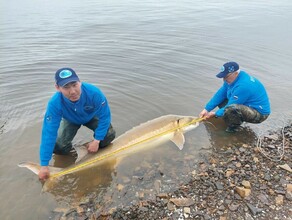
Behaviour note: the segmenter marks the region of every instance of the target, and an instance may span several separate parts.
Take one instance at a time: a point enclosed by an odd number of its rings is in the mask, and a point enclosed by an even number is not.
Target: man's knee
[[[238,126],[242,124],[243,120],[242,114],[240,110],[236,104],[235,104],[228,106],[225,108],[223,118],[227,125],[230,126]]]
[[[68,144],[60,143],[57,142],[55,145],[53,153],[54,152],[55,154],[62,155],[68,155],[72,149],[72,143],[66,143]]]
[[[242,117],[242,120],[246,122],[253,123],[260,123],[267,119],[268,115],[263,115],[256,110],[250,107],[243,105],[238,105],[238,108],[241,113]]]
[[[55,155],[56,154],[64,155],[69,154],[72,149],[72,141],[81,125],[74,124],[70,122],[63,118],[61,122],[60,127],[58,131],[58,135],[55,146],[54,151]]]
[[[113,127],[112,126],[111,124],[110,127],[111,128],[109,128],[107,133],[104,139],[104,141],[103,139],[100,143],[100,147],[102,148],[108,146],[115,138],[116,133]]]
[[[269,115],[264,115],[260,114],[257,110],[244,105],[234,104],[225,108],[223,119],[225,120],[228,125],[232,124],[239,125],[244,122],[255,123],[260,123],[267,119]]]

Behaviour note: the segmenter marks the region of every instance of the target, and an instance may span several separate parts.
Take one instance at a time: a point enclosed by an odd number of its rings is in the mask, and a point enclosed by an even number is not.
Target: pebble
[[[278,195],[275,199],[275,201],[276,205],[281,206],[279,205],[283,205],[284,201],[284,199],[283,195]]]
[[[238,187],[238,185],[235,189],[235,191],[242,197],[240,198],[245,198],[251,194],[251,190],[249,189],[244,188],[242,187]]]
[[[248,189],[251,189],[251,185],[249,181],[243,180],[242,183],[243,186]]]
[[[247,205],[249,209],[253,215],[257,215],[258,213],[262,212],[262,209],[260,209],[251,204],[247,203]]]

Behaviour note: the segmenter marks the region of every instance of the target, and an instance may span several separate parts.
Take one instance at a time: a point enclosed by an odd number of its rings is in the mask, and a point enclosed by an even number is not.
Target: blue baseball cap
[[[63,87],[64,86],[69,83],[73,82],[80,81],[79,78],[73,69],[69,68],[62,68],[58,70],[57,70],[55,74],[55,79],[56,85]]]
[[[221,72],[216,75],[218,78],[222,78],[226,77],[229,73],[237,71],[239,69],[239,65],[235,62],[228,62],[226,63],[220,68]]]

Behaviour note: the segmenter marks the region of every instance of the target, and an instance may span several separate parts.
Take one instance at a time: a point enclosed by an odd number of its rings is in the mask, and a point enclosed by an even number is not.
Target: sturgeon
[[[98,150],[97,154],[87,154],[87,149],[85,145],[76,148],[78,156],[76,163],[65,168],[60,168],[49,166],[50,172],[50,177],[46,180],[45,184],[59,177],[95,166],[99,163],[107,160],[115,156],[121,158],[131,153],[157,146],[167,141],[171,141],[182,151],[185,142],[184,133],[193,129],[196,128],[203,119],[191,116],[166,115],[155,119],[151,120],[131,129],[118,137],[108,146]],[[17,165],[20,167],[25,167],[27,168],[36,174],[38,174],[40,169],[40,165],[32,162],[24,162]]]

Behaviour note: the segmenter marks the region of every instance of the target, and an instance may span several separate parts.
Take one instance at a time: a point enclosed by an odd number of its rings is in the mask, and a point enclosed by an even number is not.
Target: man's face
[[[81,82],[77,81],[75,82],[73,82],[69,83],[62,87],[56,85],[56,89],[61,92],[64,96],[70,100],[70,101],[75,102],[79,100],[81,95]]]
[[[229,73],[227,76],[222,79],[229,84],[231,84],[236,78],[238,74],[237,72],[231,72],[233,73]]]

